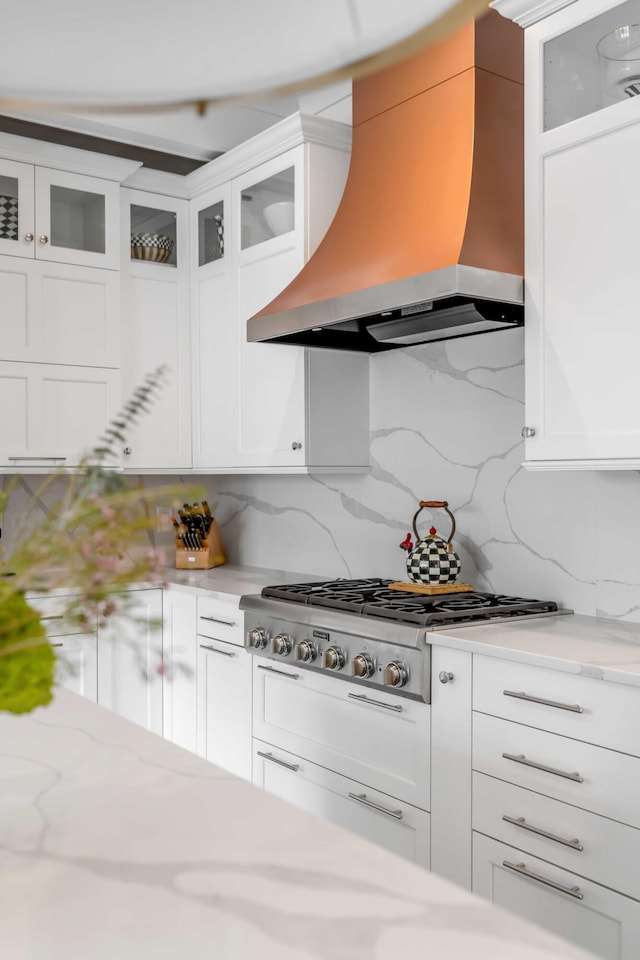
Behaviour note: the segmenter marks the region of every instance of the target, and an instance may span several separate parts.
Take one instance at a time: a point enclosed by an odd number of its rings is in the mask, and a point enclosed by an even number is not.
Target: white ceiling
[[[331,86],[279,99],[268,99],[241,106],[210,107],[204,116],[198,116],[194,108],[183,108],[164,112],[84,114],[38,113],[10,113],[3,111],[4,115],[89,134],[95,136],[201,160],[207,160],[229,150],[297,111],[351,124],[351,81],[344,81]]]

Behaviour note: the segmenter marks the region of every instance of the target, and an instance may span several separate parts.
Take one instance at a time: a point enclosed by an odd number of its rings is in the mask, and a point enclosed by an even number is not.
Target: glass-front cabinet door
[[[34,234],[35,230],[34,213],[34,167],[30,164],[0,159],[0,254],[28,257],[34,257]]]
[[[242,250],[284,234],[292,232],[295,226],[295,166],[291,165],[243,188],[240,194],[240,245]]]
[[[35,253],[37,258],[50,261],[116,269],[119,265],[119,183],[87,176],[35,167],[35,206],[36,210]]]
[[[601,0],[588,0],[575,8],[560,11],[554,21],[559,27],[563,20],[569,28],[556,31],[542,45],[543,97],[541,132],[549,131],[579,118],[596,113],[640,95],[640,0],[631,0],[613,7]],[[541,32],[547,26],[543,20],[537,27]]]
[[[197,262],[199,267],[224,259],[225,200],[221,199],[198,210],[197,215],[197,233],[198,255]]]
[[[177,214],[175,210],[164,209],[160,206],[131,203],[130,208],[130,235],[129,240],[131,261],[153,263],[168,268],[177,268],[179,255],[177,244]],[[162,203],[160,196],[157,202]]]

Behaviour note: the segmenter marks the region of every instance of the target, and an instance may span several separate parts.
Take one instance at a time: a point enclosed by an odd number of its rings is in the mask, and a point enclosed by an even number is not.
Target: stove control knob
[[[352,663],[352,676],[364,679],[371,677],[375,670],[375,665],[373,659],[368,654],[362,653],[354,656]]]
[[[267,646],[267,636],[266,631],[262,628],[255,628],[250,631],[248,637],[250,646],[256,649],[261,649]]]
[[[278,655],[285,656],[289,654],[292,648],[291,639],[286,634],[279,634],[272,638],[272,652]]]
[[[406,667],[402,662],[396,661],[392,661],[385,666],[384,673],[384,684],[395,687],[400,687],[405,685],[408,680],[408,672]]]
[[[343,668],[345,663],[345,659],[344,654],[340,648],[336,647],[328,647],[323,654],[323,668],[334,670],[339,670]]]
[[[314,645],[310,640],[304,640],[296,644],[295,655],[296,653],[296,660],[309,663],[315,660],[316,652]]]

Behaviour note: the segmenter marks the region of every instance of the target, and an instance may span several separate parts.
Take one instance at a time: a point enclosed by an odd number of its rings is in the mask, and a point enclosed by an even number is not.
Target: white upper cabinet
[[[191,468],[191,375],[189,284],[189,218],[188,201],[182,199],[123,188],[121,192],[121,262],[123,347],[122,364],[124,393],[127,397],[142,383],[147,375],[162,365],[167,368],[166,381],[156,397],[151,408],[129,434],[123,465],[133,470],[175,470]]]
[[[600,0],[581,0],[530,26],[526,32],[526,314],[525,337],[526,396],[526,465],[533,468],[591,469],[640,467],[640,380],[637,371],[640,352],[634,232],[635,213],[640,207],[640,96],[640,47],[625,53],[626,31],[615,33],[616,29],[640,22],[640,2],[634,0],[617,6]]]
[[[58,468],[75,466],[95,447],[109,422],[114,418],[120,407],[120,371],[96,367],[77,367],[60,364],[0,362],[0,466],[22,471],[29,468],[54,470]]]
[[[115,181],[7,160],[0,160],[0,253],[62,263],[117,269],[119,264],[119,183]]]
[[[120,277],[117,271],[106,270],[0,255],[0,336],[2,360],[20,361],[116,368],[120,366]]]
[[[368,468],[368,356],[330,351],[309,351],[297,346],[247,343],[246,320],[265,306],[295,277],[321,241],[341,199],[349,163],[349,138],[343,125],[294,115],[189,177],[197,196],[192,202],[194,341],[194,468],[216,472],[306,472],[364,470]]]

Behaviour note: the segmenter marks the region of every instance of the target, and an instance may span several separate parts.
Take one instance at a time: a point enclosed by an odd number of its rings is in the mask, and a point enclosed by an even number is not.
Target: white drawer
[[[640,830],[636,829],[480,773],[473,773],[473,829],[606,886],[640,900]]]
[[[640,757],[640,739],[636,733],[640,728],[640,687],[611,683],[558,671],[481,656],[474,656],[473,706],[475,710],[635,755]]]
[[[65,618],[63,612],[70,598],[69,596],[27,598],[29,605],[39,612],[49,637],[65,636],[87,634],[95,634],[97,630],[97,625],[94,617],[85,630],[80,630],[77,624],[70,624]]]
[[[234,603],[198,596],[197,601],[197,631],[198,635],[225,642],[244,646],[244,612],[239,609],[238,602]]]
[[[475,833],[473,837],[473,891],[501,907],[572,942],[606,960],[637,960],[640,940],[640,910],[637,902],[516,849]],[[526,955],[526,947],[518,940],[517,955]],[[508,930],[508,919],[505,914],[505,937]],[[530,935],[535,939],[535,930]]]
[[[640,759],[479,713],[473,713],[473,769],[478,771],[636,827],[640,827]]]
[[[336,774],[295,755],[254,739],[253,770],[253,783],[309,812],[329,820],[399,855],[424,867],[429,868],[429,814],[345,777]]]
[[[253,735],[262,740],[422,809],[429,810],[429,775],[430,709],[427,704],[375,690],[366,690],[339,679],[254,657],[253,708]]]

